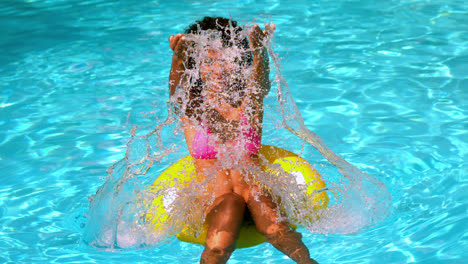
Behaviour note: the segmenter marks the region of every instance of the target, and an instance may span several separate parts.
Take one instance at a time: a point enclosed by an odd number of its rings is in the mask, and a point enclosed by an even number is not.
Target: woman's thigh
[[[270,195],[266,191],[259,188],[260,187],[253,186],[252,188],[251,195],[247,201],[247,205],[250,212],[255,223],[257,229],[260,233],[265,234],[272,234],[282,230],[289,230],[290,228],[289,224],[284,216],[278,206]]]
[[[235,193],[243,197],[247,202],[250,192],[250,184],[246,180],[251,176],[246,172],[249,170],[243,169],[239,170],[230,168],[222,168],[216,159],[210,160],[203,160],[197,159],[195,161],[198,177],[202,180],[206,180],[205,190],[205,194],[210,195],[215,199],[227,193]],[[254,166],[257,166],[253,162],[249,162]]]
[[[231,171],[231,177],[233,184],[233,188],[234,192],[242,196],[246,202],[249,211],[255,223],[257,229],[260,233],[267,234],[272,234],[282,230],[289,230],[290,228],[289,224],[276,203],[268,191],[258,186],[253,178],[253,174],[259,169],[257,160],[250,160],[250,166],[254,166],[254,170]]]
[[[205,194],[213,196],[216,198],[226,193],[232,192],[232,182],[230,178],[230,169],[223,169],[218,163],[216,159],[210,159],[206,160],[202,159],[196,159],[195,162],[198,180],[201,182],[205,181]]]
[[[263,205],[259,205],[257,206],[269,207],[268,214],[276,220],[277,216],[272,212],[276,210],[276,206],[269,195],[255,185],[252,174],[259,169],[257,159],[253,158],[246,158],[242,169],[230,169],[222,168],[216,160],[195,160],[197,172],[202,179],[207,179],[205,189],[205,195],[210,196],[216,200],[217,198],[229,193],[234,193],[243,197],[246,203],[253,197],[251,195],[260,196]],[[252,208],[255,209],[256,203],[252,201]],[[211,209],[214,206],[210,206]]]
[[[246,156],[240,170],[233,170],[235,169],[230,170],[230,177],[232,184],[233,192],[238,194],[242,196],[246,202],[250,199],[249,198],[258,188],[255,183],[254,178],[254,174],[261,170],[259,163],[257,158],[253,156]]]

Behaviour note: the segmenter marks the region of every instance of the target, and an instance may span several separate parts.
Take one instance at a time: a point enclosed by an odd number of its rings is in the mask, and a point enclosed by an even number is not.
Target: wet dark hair
[[[240,33],[242,29],[235,20],[225,18],[221,17],[209,17],[207,16],[200,20],[198,20],[193,24],[188,27],[185,31],[186,34],[200,34],[200,31],[211,30],[215,30],[221,33],[221,37],[223,45],[223,47],[232,47],[234,44],[242,50],[246,51],[240,56],[242,56],[240,64],[244,64],[246,66],[252,64],[253,58],[251,52],[247,50],[249,50],[249,44],[248,40],[245,36],[241,36]],[[189,57],[189,67],[195,63],[191,62]]]

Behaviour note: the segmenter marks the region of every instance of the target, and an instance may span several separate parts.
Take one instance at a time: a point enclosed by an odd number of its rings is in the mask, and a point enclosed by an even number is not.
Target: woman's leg
[[[261,233],[265,234],[266,241],[272,244],[273,246],[298,263],[306,264],[317,263],[316,261],[310,258],[309,251],[301,239],[303,235],[291,229],[288,223],[284,221],[278,221],[280,212],[277,206],[268,194],[260,192],[256,200],[251,194],[247,202],[249,210],[256,225],[257,230]]]
[[[219,168],[216,163],[216,160],[195,160],[198,175],[204,179],[208,180],[205,187],[205,195],[214,195],[215,199],[213,203],[207,208],[207,215],[205,220],[208,225],[208,229],[205,247],[201,257],[200,263],[211,263],[215,264],[222,263],[226,263],[235,248],[235,244],[238,237],[244,214],[246,204],[244,198],[238,194],[234,193],[231,178],[230,170]]]
[[[238,237],[243,218],[245,207],[245,200],[239,195],[231,192],[222,195],[215,199],[213,206],[207,216],[209,227],[207,235],[205,248],[201,257],[200,263],[212,264],[226,263],[234,250],[236,241]]]

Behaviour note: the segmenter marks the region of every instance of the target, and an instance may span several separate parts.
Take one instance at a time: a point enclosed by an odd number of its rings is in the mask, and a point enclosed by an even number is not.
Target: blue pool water
[[[128,114],[155,111],[160,120],[164,118],[171,53],[166,40],[169,36],[183,30],[186,25],[205,15],[231,16],[242,22],[274,22],[277,26],[275,50],[281,58],[282,72],[308,128],[320,135],[332,150],[361,169],[384,182],[394,197],[392,214],[377,226],[354,235],[321,235],[304,233],[305,241],[313,257],[321,263],[468,263],[468,183],[468,117],[468,4],[464,1],[369,1],[239,1],[235,4],[230,1],[127,1],[93,0],[32,1],[6,0],[0,2],[0,167],[0,262],[9,263],[197,263],[202,247],[175,241],[157,248],[119,252],[99,251],[81,242],[88,200],[104,182],[107,167],[123,157],[129,135]],[[235,251],[229,263],[293,263],[269,245],[263,245]],[[148,120],[140,120],[130,114],[131,123],[145,125]]]

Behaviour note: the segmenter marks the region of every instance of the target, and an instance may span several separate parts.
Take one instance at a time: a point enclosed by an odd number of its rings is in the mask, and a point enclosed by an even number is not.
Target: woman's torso
[[[261,143],[263,109],[248,109],[243,105],[237,108],[229,106],[217,107],[212,109],[218,113],[217,118],[207,118],[203,115],[198,118],[183,118],[182,120],[187,143],[191,155],[196,159],[217,159],[219,152],[227,152],[238,153],[249,156],[255,155],[259,150]]]

